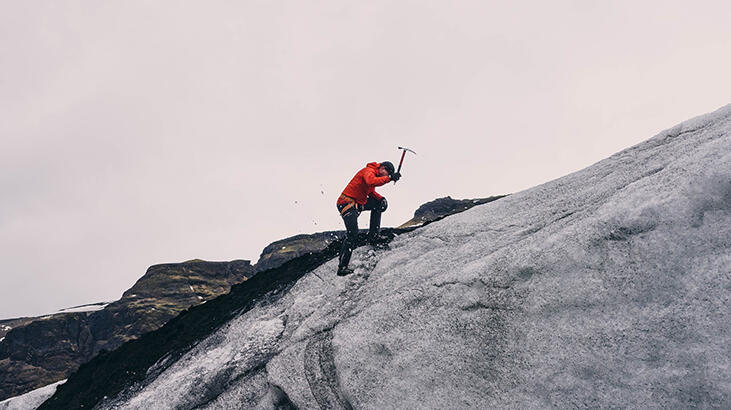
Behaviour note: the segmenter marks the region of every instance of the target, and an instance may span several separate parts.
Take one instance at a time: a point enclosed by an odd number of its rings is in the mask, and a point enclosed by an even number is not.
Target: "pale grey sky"
[[[398,145],[407,145],[419,153],[405,160],[402,181],[378,189],[391,203],[383,224],[390,227],[408,220],[418,205],[440,196],[478,197],[515,192],[583,168],[681,121],[731,103],[731,3],[724,1],[342,1],[0,1],[0,318],[40,314],[67,306],[117,298],[153,264],[200,258],[208,260],[256,259],[267,243],[293,234],[342,228],[334,202],[353,174],[370,161],[399,160]]]

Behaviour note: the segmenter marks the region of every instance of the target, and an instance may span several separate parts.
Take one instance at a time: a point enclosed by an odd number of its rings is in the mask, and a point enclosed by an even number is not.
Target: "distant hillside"
[[[213,262],[194,260],[189,262],[154,265],[117,301],[109,304],[81,306],[41,317],[0,320],[0,397],[0,401],[64,379],[81,365],[104,350],[113,350],[125,342],[160,327],[183,310],[207,301],[229,291],[232,285],[244,281],[255,273],[249,261]]]

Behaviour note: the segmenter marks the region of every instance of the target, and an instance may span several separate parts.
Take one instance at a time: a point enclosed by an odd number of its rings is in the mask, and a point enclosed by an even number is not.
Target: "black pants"
[[[351,257],[352,251],[356,244],[359,230],[357,220],[361,211],[366,210],[370,210],[370,225],[368,235],[369,239],[375,239],[379,233],[380,229],[382,203],[379,199],[369,196],[365,205],[359,205],[353,206],[341,215],[344,221],[346,229],[346,236],[343,241],[339,259],[339,267],[347,267]],[[337,207],[339,212],[348,204],[338,204]]]

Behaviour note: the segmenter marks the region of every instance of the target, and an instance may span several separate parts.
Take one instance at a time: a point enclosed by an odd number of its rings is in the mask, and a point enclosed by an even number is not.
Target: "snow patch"
[[[61,309],[57,313],[65,313],[92,312],[102,310],[112,302],[99,302],[101,303],[96,303]]]
[[[0,410],[26,410],[35,409],[54,394],[58,385],[62,384],[66,381],[65,379],[57,382],[34,390],[19,396],[13,397],[0,402]]]

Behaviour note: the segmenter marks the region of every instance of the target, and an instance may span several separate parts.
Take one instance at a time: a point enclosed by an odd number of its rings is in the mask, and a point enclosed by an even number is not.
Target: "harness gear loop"
[[[357,202],[352,198],[346,195],[342,194],[341,193],[340,199],[344,199],[349,202],[340,212],[341,217],[342,216],[351,208],[355,206],[356,210],[358,210]]]

